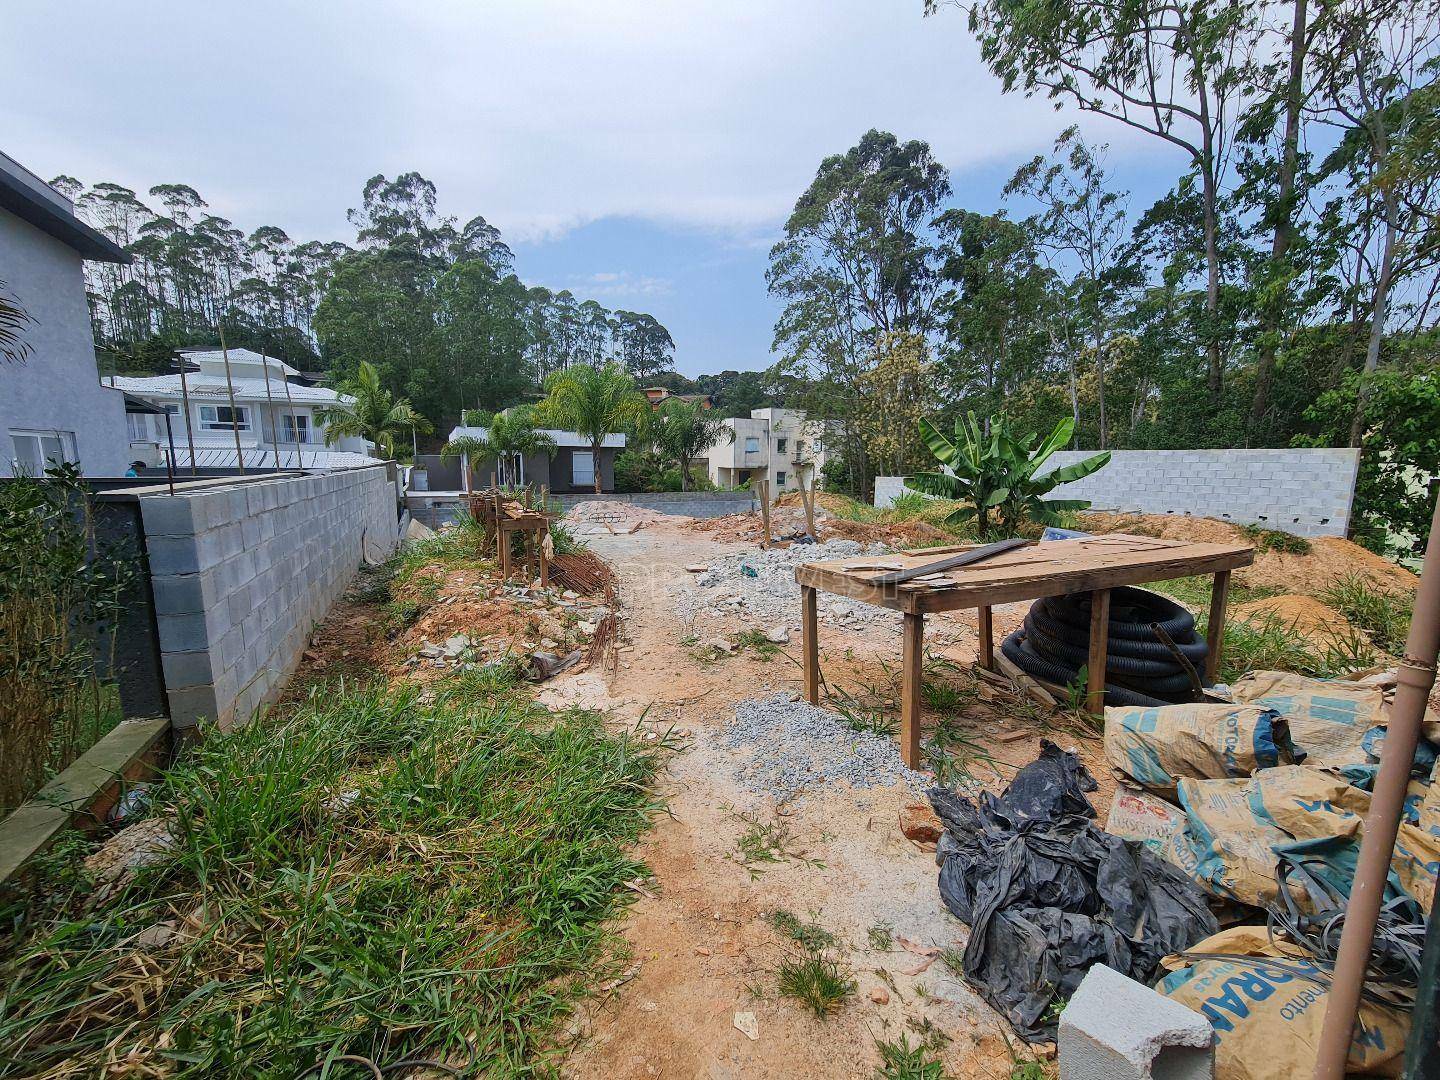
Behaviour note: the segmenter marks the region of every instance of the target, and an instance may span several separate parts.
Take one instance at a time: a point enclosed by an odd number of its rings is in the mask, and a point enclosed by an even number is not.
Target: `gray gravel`
[[[800,591],[793,574],[798,564],[856,557],[884,555],[890,549],[878,544],[865,545],[853,540],[837,539],[825,543],[718,556],[708,561],[709,569],[696,577],[690,589],[682,590],[677,600],[677,612],[692,616],[698,608],[714,613],[742,615],[765,627],[781,623],[799,631]],[[856,626],[881,625],[899,626],[900,616],[893,611],[821,591],[817,604],[820,617],[831,624]],[[755,570],[755,577],[745,573],[745,567]]]
[[[736,767],[735,778],[744,789],[785,801],[808,789],[844,781],[856,789],[905,783],[918,792],[931,782],[925,775],[904,767],[894,738],[856,731],[834,714],[794,698],[791,693],[781,692],[736,703],[734,721],[717,734],[718,745],[725,749],[745,752],[750,756]]]

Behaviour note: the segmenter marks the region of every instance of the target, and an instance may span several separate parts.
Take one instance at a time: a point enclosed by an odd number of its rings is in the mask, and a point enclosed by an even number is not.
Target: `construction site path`
[[[588,542],[618,573],[623,614],[618,666],[555,679],[540,696],[550,706],[580,705],[610,710],[613,724],[671,733],[679,745],[658,782],[670,808],[636,852],[654,871],[620,928],[633,953],[628,969],[575,1020],[571,1048],[560,1067],[567,1077],[842,1078],[872,1076],[880,1060],[876,1040],[922,1042],[936,1047],[950,1077],[1005,1079],[1015,1066],[998,1018],[938,957],[937,951],[964,944],[966,928],[940,905],[933,846],[907,839],[900,827],[906,806],[924,801],[914,783],[853,788],[847,783],[816,784],[782,805],[747,781],[746,758],[768,753],[721,734],[734,722],[736,703],[759,698],[783,701],[800,690],[799,636],[766,659],[769,650],[742,648],[732,655],[700,653],[683,605],[698,564],[748,548],[661,523],[631,535],[595,537]],[[775,970],[799,949],[769,918],[777,909],[816,923],[840,939],[832,954],[856,984],[856,993],[827,1019],[818,1019],[793,999],[777,996]],[[895,655],[897,639],[888,625],[821,628],[831,681],[872,677]],[[1014,761],[1029,761],[1038,747],[1038,730],[997,745]],[[993,722],[976,722],[1003,736]]]

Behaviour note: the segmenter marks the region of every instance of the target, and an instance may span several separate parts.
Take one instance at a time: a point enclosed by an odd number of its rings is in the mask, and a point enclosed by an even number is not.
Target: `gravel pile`
[[[806,789],[844,781],[857,789],[906,783],[919,792],[931,781],[924,775],[904,767],[894,738],[854,730],[835,715],[782,692],[737,703],[734,721],[716,736],[721,748],[748,752],[749,756],[735,771],[736,782],[751,792],[771,795],[778,801],[789,800]]]
[[[866,545],[846,538],[818,544],[796,544],[789,547],[720,556],[710,560],[708,570],[695,577],[692,589],[681,594],[676,611],[689,616],[699,607],[717,614],[738,614],[765,626],[782,623],[798,631],[800,615],[800,589],[793,576],[797,564],[884,554],[889,549],[877,544]],[[897,612],[821,591],[817,599],[819,617],[833,624],[860,627],[872,625],[899,625],[900,617]]]

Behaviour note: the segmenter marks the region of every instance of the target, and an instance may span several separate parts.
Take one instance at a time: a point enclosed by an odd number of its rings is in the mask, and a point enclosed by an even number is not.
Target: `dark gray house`
[[[595,491],[595,476],[599,474],[602,492],[615,492],[614,464],[616,456],[626,447],[623,433],[608,433],[597,453],[588,439],[574,432],[541,428],[556,444],[548,453],[516,456],[500,462],[492,462],[474,471],[462,469],[462,490],[479,490],[495,486],[498,473],[502,472],[506,486],[528,485],[547,488],[555,494],[581,494]],[[449,437],[452,442],[461,437],[484,438],[489,434],[487,428],[459,426],[452,430]]]
[[[131,457],[123,391],[102,385],[98,372],[84,277],[85,259],[125,264],[130,259],[120,247],[78,218],[70,201],[9,157],[0,152],[0,275],[8,298],[29,316],[20,333],[28,352],[21,363],[0,360],[0,476],[37,475],[60,460],[75,463],[89,476],[121,476]]]

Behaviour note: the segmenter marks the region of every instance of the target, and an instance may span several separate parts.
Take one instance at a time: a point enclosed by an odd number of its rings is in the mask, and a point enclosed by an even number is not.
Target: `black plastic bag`
[[[1042,740],[1040,758],[1023,768],[1000,798],[983,793],[978,805],[948,789],[932,788],[928,798],[947,828],[937,848],[940,894],[948,910],[972,926],[964,956],[965,977],[1031,1042],[1054,1038],[1057,1018],[1051,1004],[1067,1000],[1092,964],[1101,962],[1148,985],[1154,980],[1161,957],[1189,947],[1218,929],[1201,891],[1182,873],[1139,844],[1107,833],[1092,824],[1096,813],[1084,795],[1098,785],[1076,756]]]

